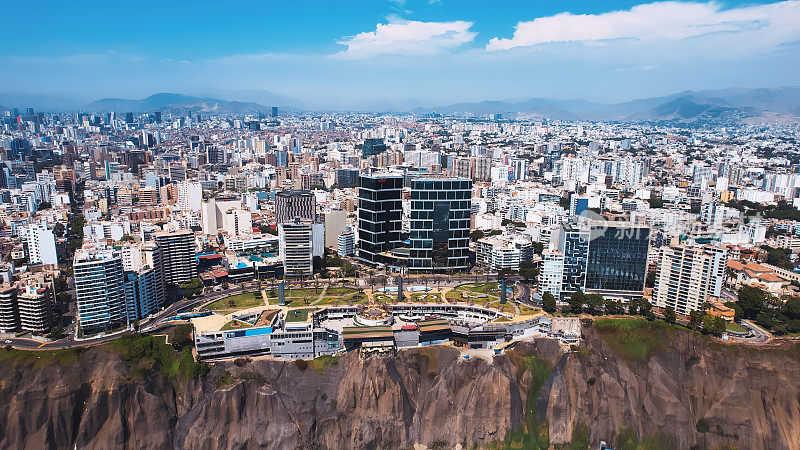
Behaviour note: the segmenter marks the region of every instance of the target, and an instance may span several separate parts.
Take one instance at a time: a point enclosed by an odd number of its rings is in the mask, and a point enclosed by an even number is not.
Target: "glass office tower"
[[[402,200],[403,174],[374,174],[372,175],[361,175],[358,197],[358,258],[368,263],[376,264],[383,261],[379,253],[387,252],[401,245],[402,215]]]
[[[443,272],[457,270],[466,270],[470,267],[469,239],[471,208],[471,198],[472,180],[457,178],[411,180],[411,213],[409,269],[418,272]]]
[[[647,259],[651,228],[626,225],[616,225],[605,223],[593,223],[590,228],[590,236],[588,257],[586,273],[586,291],[603,294],[627,296],[641,296],[644,289],[647,272]]]

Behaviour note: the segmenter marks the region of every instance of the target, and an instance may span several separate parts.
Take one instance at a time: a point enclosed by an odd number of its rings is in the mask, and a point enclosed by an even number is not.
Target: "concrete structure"
[[[288,277],[309,276],[313,275],[313,222],[306,220],[295,219],[294,221],[278,224],[280,250],[280,255],[283,259],[284,267],[284,275]]]

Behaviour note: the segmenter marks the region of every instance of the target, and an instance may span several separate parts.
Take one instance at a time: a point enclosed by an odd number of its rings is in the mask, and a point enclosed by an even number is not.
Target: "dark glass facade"
[[[468,179],[413,179],[411,183],[411,223],[409,269],[417,271],[440,272],[450,270],[465,270],[469,268],[470,259],[469,244],[472,181]]]
[[[365,158],[379,154],[384,152],[387,150],[387,146],[382,139],[365,139],[362,148],[362,156]]]
[[[646,227],[616,226],[592,226],[590,232],[589,250],[586,274],[586,290],[594,292],[625,293],[643,293],[647,271],[647,259],[650,237],[650,228]]]
[[[564,256],[564,265],[562,283],[562,294],[569,293],[584,289],[586,278],[586,268],[589,249],[589,232],[572,229],[565,229],[561,246]]]
[[[380,253],[389,251],[399,246],[401,242],[402,216],[402,197],[403,179],[402,175],[362,175],[360,178],[358,200],[359,244],[358,255],[360,259],[373,263],[381,262]]]

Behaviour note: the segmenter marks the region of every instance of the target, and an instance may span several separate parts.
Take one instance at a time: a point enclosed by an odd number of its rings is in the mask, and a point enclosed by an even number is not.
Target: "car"
[[[7,339],[3,342],[6,344],[11,344],[12,342],[11,340]]]

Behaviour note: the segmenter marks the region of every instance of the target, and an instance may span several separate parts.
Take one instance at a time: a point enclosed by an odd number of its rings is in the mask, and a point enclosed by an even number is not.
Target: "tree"
[[[519,274],[521,276],[526,280],[532,280],[537,278],[539,274],[539,269],[534,266],[533,263],[525,262],[520,265]]]
[[[48,336],[47,334],[48,339],[55,340],[60,339],[63,335],[65,330],[61,327],[59,326],[55,326],[50,329]]]
[[[605,301],[604,297],[599,294],[587,294],[585,298],[586,303],[590,310],[591,314],[597,314],[602,306],[604,305]]]
[[[787,299],[782,308],[782,312],[789,318],[795,320],[800,319],[800,297],[792,297]]]
[[[196,277],[189,282],[180,284],[179,286],[184,296],[188,298],[191,298],[201,294],[202,292],[203,286],[202,282],[199,277]]]
[[[749,286],[742,286],[738,293],[738,303],[742,310],[743,317],[749,319],[754,319],[763,309],[766,298],[765,294],[761,289]]]
[[[38,205],[38,210],[50,209],[52,206],[52,204],[50,202],[44,201]]]
[[[605,309],[607,314],[612,315],[616,315],[623,314],[624,310],[623,306],[621,302],[609,299],[605,301]]]
[[[63,237],[66,231],[66,227],[61,223],[60,222],[55,224],[53,228],[53,232],[55,236],[60,238]]]
[[[703,316],[704,318],[704,313],[698,310],[694,310],[690,312],[690,319],[688,324],[689,328],[698,328],[702,324]]]
[[[646,279],[645,286],[651,288],[655,286],[656,276],[656,271],[649,271],[647,274]]]
[[[568,301],[571,312],[576,314],[582,312],[583,306],[586,300],[585,295],[581,290],[579,290],[572,293]]]
[[[664,320],[668,323],[672,324],[676,323],[677,318],[676,315],[674,308],[670,306],[669,306],[664,309]]]
[[[655,315],[652,310],[652,304],[648,300],[642,299],[639,302],[640,314],[645,317],[649,321],[655,320]]]
[[[639,300],[637,299],[631,299],[629,302],[628,307],[628,311],[630,315],[635,315],[639,314]]]
[[[722,336],[726,329],[726,324],[724,320],[720,317],[713,316],[706,314],[702,319],[702,332],[706,334],[711,334],[715,336]]]
[[[557,310],[556,300],[554,296],[549,292],[545,292],[542,296],[542,306],[543,310],[549,313],[553,313]]]

